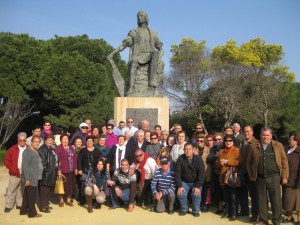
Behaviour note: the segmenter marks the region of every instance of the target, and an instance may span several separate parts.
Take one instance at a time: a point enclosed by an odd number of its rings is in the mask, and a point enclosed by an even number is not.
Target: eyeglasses
[[[197,140],[197,142],[203,143],[205,141],[201,140]]]
[[[20,140],[22,139],[18,140],[20,142],[26,142],[26,140]]]
[[[126,123],[133,123],[133,121],[129,121]]]
[[[213,140],[218,141],[223,140],[220,138],[217,138]]]
[[[153,140],[157,139],[157,137],[153,137],[153,138],[150,139]]]
[[[209,141],[213,141],[211,138],[210,140],[206,140]]]
[[[226,140],[223,142],[233,142],[233,140]]]
[[[46,124],[43,126],[51,126],[51,124]]]
[[[139,154],[141,155],[137,155],[134,157],[138,158],[143,156],[143,154]]]
[[[83,129],[88,129],[88,127],[80,127]]]

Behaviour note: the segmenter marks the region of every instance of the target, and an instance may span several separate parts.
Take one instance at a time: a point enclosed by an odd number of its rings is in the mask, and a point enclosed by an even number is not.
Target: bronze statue
[[[147,26],[149,21],[147,13],[143,11],[139,11],[137,15],[138,26],[136,29],[130,30],[127,37],[123,40],[122,44],[106,57],[113,66],[113,76],[118,89],[121,96],[142,97],[151,97],[158,96],[157,87],[158,83],[163,76],[164,64],[162,60],[163,50],[162,46],[163,44],[156,33]],[[122,51],[128,47],[130,47],[129,64],[129,82],[126,89],[123,78],[120,75],[112,59],[113,55]]]

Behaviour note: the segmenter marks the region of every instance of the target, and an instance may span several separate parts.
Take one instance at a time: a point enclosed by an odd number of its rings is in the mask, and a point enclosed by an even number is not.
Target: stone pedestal
[[[154,130],[154,126],[158,124],[161,125],[162,129],[169,129],[169,98],[162,98],[140,97],[116,97],[114,100],[114,119],[118,124],[120,120],[126,122],[128,117],[133,117],[135,124],[133,125],[137,127],[137,126],[140,121],[144,120],[148,120],[150,124],[149,123],[149,128],[152,132]]]

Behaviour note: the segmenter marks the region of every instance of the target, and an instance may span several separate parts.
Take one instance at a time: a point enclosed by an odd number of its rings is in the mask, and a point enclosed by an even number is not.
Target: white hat
[[[79,126],[79,128],[85,127],[88,127],[88,124],[83,122],[83,124],[82,122]]]

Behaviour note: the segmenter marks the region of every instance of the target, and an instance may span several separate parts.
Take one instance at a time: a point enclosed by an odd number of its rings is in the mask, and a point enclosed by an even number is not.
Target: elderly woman
[[[154,160],[157,160],[157,158],[161,149],[162,145],[158,142],[158,133],[156,132],[151,132],[150,139],[151,140],[150,145],[147,146],[145,152],[146,153],[151,156]]]
[[[288,212],[287,213],[287,218],[282,222],[287,223],[294,222],[294,219],[292,215],[292,211],[297,211],[297,220],[296,225],[300,225],[300,134],[294,133],[290,135],[289,142],[289,148],[287,152],[288,163],[289,165],[289,177],[288,182],[284,185],[283,186],[283,209]]]
[[[25,185],[25,189],[23,193],[23,197],[22,206],[20,210],[20,215],[28,215],[29,218],[40,217],[43,215],[37,213],[35,206],[36,197],[38,182],[42,178],[43,166],[41,160],[38,153],[38,149],[41,141],[40,137],[37,135],[33,135],[31,139],[31,146],[24,150],[22,157],[22,181]]]
[[[85,182],[85,178],[83,181],[83,177],[87,176],[89,172],[95,168],[97,163],[101,156],[100,152],[94,147],[93,138],[93,136],[89,136],[86,138],[86,142],[87,146],[81,150],[78,156],[78,174],[82,176],[81,181],[83,183]],[[84,203],[84,199],[82,194],[82,197],[80,201],[80,205],[83,205]],[[83,192],[83,189],[80,190],[78,190]],[[82,187],[84,187],[83,185],[82,183]]]
[[[49,134],[46,134],[44,138],[45,144],[40,147],[38,152],[42,161],[43,168],[43,172],[42,179],[40,182],[39,190],[40,210],[42,212],[46,213],[50,213],[51,208],[52,209],[49,205],[50,198],[52,193],[53,193],[53,189],[55,185],[55,179],[57,175],[57,163],[58,161],[56,153],[55,154],[54,149],[52,146],[54,142],[53,136]]]
[[[58,172],[59,177],[62,173],[66,178],[66,182],[62,183],[64,184],[64,190],[65,194],[64,194],[67,198],[67,200],[66,205],[70,206],[74,206],[72,202],[71,201],[71,197],[76,194],[76,189],[75,187],[76,183],[75,179],[75,175],[77,175],[77,157],[76,153],[74,149],[70,144],[69,146],[69,135],[65,133],[61,135],[61,145],[57,146],[55,149],[55,153],[57,154],[59,163]],[[59,197],[59,207],[63,207],[64,205],[64,200],[63,198],[64,196],[60,194]]]
[[[84,191],[87,201],[88,205],[87,210],[90,213],[94,212],[93,211],[93,198],[96,200],[97,204],[96,208],[98,209],[101,208],[101,204],[105,202],[105,200],[106,196],[104,191],[106,184],[106,179],[105,168],[106,168],[104,159],[100,158],[97,163],[95,170],[96,171],[90,170],[90,171],[86,180],[85,181],[85,187]]]
[[[240,149],[234,146],[234,142],[235,138],[233,134],[226,134],[224,137],[225,148],[221,150],[218,159],[217,157],[216,165],[220,167],[221,168],[220,177],[220,182],[221,186],[224,186],[224,194],[227,210],[227,215],[225,212],[222,218],[229,218],[230,221],[235,221],[236,219],[237,213],[236,192],[236,188],[228,185],[224,182],[223,176],[230,168],[231,167],[236,171],[238,170],[238,166],[241,160]]]

